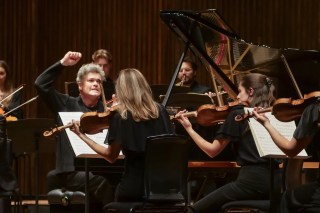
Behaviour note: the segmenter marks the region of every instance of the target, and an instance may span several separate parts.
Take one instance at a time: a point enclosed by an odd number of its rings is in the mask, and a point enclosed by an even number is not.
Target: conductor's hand
[[[70,128],[70,130],[79,136],[79,135],[83,134],[80,130],[80,122],[78,121],[72,120],[71,124],[72,123],[73,124]]]
[[[79,60],[81,59],[82,55],[80,52],[72,52],[70,51],[66,53],[64,57],[60,60],[61,64],[65,66],[72,66],[78,63]]]
[[[190,128],[192,128],[192,125],[187,117],[186,118],[183,114],[187,112],[186,110],[182,110],[184,111],[179,111],[175,116],[174,118],[180,123],[182,124],[182,125],[185,129]]]
[[[264,113],[258,113],[259,110],[261,110],[261,108],[258,108],[256,106],[252,112],[254,120],[255,119],[264,126],[269,123],[271,122],[269,120],[268,117],[266,117]]]

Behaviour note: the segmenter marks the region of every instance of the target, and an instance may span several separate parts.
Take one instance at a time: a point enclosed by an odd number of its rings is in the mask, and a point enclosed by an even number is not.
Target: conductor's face
[[[99,98],[101,94],[101,89],[100,84],[102,81],[102,79],[99,73],[91,72],[84,76],[80,84],[79,85],[79,90],[82,97],[95,97]]]

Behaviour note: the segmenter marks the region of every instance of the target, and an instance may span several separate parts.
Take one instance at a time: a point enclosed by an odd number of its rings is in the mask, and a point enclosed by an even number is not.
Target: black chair
[[[187,212],[187,172],[188,168],[187,149],[187,138],[179,135],[158,135],[158,136],[147,137],[145,163],[145,177],[144,188],[145,192],[144,201],[139,203],[113,202],[104,207],[104,212],[159,212],[157,211],[165,212]]]
[[[79,95],[79,91],[77,82],[65,82],[65,93],[71,96],[76,97]]]

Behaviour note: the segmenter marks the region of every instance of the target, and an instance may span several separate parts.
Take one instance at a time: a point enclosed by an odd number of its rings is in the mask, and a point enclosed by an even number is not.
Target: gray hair
[[[90,64],[86,64],[81,67],[78,72],[77,75],[76,81],[80,83],[83,78],[83,77],[89,73],[96,73],[100,74],[102,81],[106,80],[105,79],[105,74],[101,67],[100,66],[95,64],[89,63]]]

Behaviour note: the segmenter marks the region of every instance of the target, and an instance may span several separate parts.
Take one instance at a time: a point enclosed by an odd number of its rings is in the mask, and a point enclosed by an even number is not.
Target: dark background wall
[[[35,0],[0,0],[0,59],[6,60],[9,64],[14,78],[14,85],[26,84],[24,91],[24,102],[36,95],[33,83],[36,77],[46,68],[63,57],[68,50],[81,51],[84,57],[79,65],[67,69],[56,83],[57,89],[64,92],[64,81],[74,81],[77,70],[82,63],[88,63],[91,59],[91,55],[96,49],[103,48],[108,49],[114,57],[113,78],[121,68],[133,67],[137,68],[143,72],[150,84],[164,84],[169,83],[183,48],[182,42],[164,25],[159,16],[159,10],[193,10],[216,9],[224,19],[240,37],[249,42],[256,44],[264,44],[274,48],[286,47],[302,49],[320,49],[320,1],[315,0],[177,0]],[[22,107],[27,118],[52,118],[52,114],[39,98],[38,100]],[[41,178],[42,184],[40,190],[45,192],[45,173],[53,166],[53,157],[49,158],[48,163],[42,165]],[[209,73],[201,72],[198,77],[201,83],[210,84]]]

